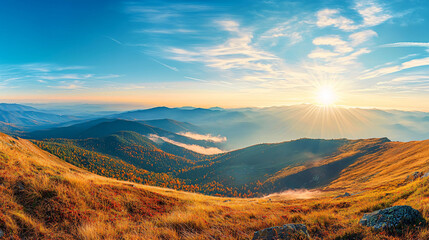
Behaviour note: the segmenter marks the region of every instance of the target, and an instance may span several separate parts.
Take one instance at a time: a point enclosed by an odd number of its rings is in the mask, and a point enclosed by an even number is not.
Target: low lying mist
[[[263,197],[263,198],[276,199],[283,199],[281,200],[288,199],[310,199],[318,197],[323,194],[322,193],[322,192],[318,190],[298,189],[296,190],[286,190],[282,192],[278,193],[274,193]]]
[[[202,146],[191,144],[187,144],[175,141],[168,138],[159,136],[154,134],[151,134],[147,137],[151,140],[155,142],[159,142],[161,140],[168,143],[187,149],[193,151],[197,153],[208,155],[212,155],[221,153],[225,152],[220,149],[213,147],[209,147],[207,148]]]
[[[219,135],[220,136],[212,136],[211,134],[207,134],[205,135],[189,132],[182,132],[177,134],[197,140],[203,140],[212,142],[217,143],[226,142],[227,140],[227,138]]]

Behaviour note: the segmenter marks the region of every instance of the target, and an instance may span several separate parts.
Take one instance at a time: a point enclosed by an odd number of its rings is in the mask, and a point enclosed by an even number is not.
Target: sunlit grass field
[[[313,239],[429,239],[429,228],[417,226],[404,232],[400,235],[390,235],[384,232],[376,232],[366,227],[362,227],[357,223],[364,213],[396,205],[409,205],[420,211],[429,220],[429,182],[428,178],[405,182],[406,171],[403,176],[393,175],[392,181],[388,181],[388,175],[379,174],[386,180],[380,185],[373,184],[365,188],[353,186],[339,190],[340,181],[336,181],[331,188],[321,189],[310,199],[290,199],[286,196],[276,195],[260,198],[252,198],[246,199],[213,197],[161,188],[153,187],[106,178],[85,171],[71,165],[39,149],[27,140],[18,140],[5,135],[0,135],[0,228],[5,234],[5,239],[242,239],[252,239],[254,231],[268,227],[282,225],[288,223],[305,223]],[[346,190],[356,194],[349,197],[334,198]],[[419,153],[422,159],[426,159],[427,151]]]

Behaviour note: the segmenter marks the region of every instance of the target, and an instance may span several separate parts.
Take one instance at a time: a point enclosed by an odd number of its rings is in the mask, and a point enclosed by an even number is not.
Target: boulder
[[[420,177],[423,178],[429,177],[429,172],[427,172]]]
[[[307,228],[304,224],[286,224],[282,226],[277,226],[269,228],[264,229],[256,232],[254,234],[253,240],[282,240],[303,239],[301,240],[307,239],[311,239],[308,233]]]
[[[404,227],[424,224],[426,222],[421,213],[417,210],[409,206],[403,205],[405,206],[396,206],[380,210],[365,214],[360,221],[359,224],[366,226],[371,227],[377,230],[381,230],[394,231],[402,229]]]
[[[0,229],[0,237],[1,239],[4,235],[4,232]]]

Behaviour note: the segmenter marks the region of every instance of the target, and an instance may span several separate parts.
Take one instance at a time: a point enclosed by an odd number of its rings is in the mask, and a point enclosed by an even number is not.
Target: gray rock
[[[308,233],[307,228],[304,224],[284,224],[286,225],[268,228],[255,232],[254,235],[253,240],[282,240],[303,239],[301,240],[307,239],[311,239]]]
[[[405,206],[396,206],[380,210],[365,214],[360,221],[359,224],[366,226],[371,227],[377,230],[388,230],[393,231],[402,229],[403,227],[415,225],[420,225],[426,222],[421,213],[417,210],[409,206],[403,205]]]
[[[4,232],[0,229],[0,237],[1,239],[4,235]]]
[[[427,172],[420,177],[423,178],[429,177],[429,172]]]
[[[421,172],[414,172],[414,173],[407,176],[405,180],[405,181],[409,182],[411,181],[415,181],[417,179],[422,177],[423,175],[423,173]]]
[[[351,195],[351,194],[347,192],[344,193],[344,194],[336,196],[335,198],[346,197],[352,196]]]

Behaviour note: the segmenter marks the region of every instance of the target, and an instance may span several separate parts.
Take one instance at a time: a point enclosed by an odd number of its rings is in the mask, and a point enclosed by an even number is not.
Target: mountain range
[[[187,108],[173,108],[161,107],[110,114],[99,117],[82,113],[73,115],[59,115],[47,110],[42,110],[23,105],[11,104],[3,104],[0,110],[0,127],[4,132],[25,137],[76,137],[75,129],[79,130],[85,126],[108,121],[108,119],[128,120],[159,128],[173,133],[202,138],[214,137],[222,143],[220,149],[228,151],[261,143],[277,142],[302,138],[319,138],[323,139],[342,138],[355,139],[387,137],[394,141],[425,140],[429,135],[429,113],[423,112],[335,107],[322,107],[308,104],[278,107],[232,109],[212,108],[208,109],[185,107]],[[45,129],[46,132],[37,132]]]

